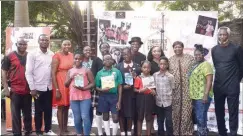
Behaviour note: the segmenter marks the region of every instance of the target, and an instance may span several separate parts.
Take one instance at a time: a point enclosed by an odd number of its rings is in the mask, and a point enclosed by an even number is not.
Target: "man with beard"
[[[51,131],[52,119],[52,85],[51,70],[51,66],[52,58],[54,54],[52,51],[48,50],[50,39],[46,34],[41,34],[38,39],[39,47],[38,49],[28,54],[27,59],[26,66],[26,70],[25,74],[31,91],[31,95],[34,97],[35,111],[35,122],[36,134],[38,135],[42,135],[41,129],[42,127],[43,115],[43,111],[44,113],[45,133],[43,134],[47,135],[51,135],[55,134]]]
[[[219,135],[223,136],[227,136],[227,130],[225,124],[225,99],[227,99],[228,108],[229,114],[229,119],[230,135],[233,136],[237,136],[238,126],[239,103],[240,86],[240,82],[243,76],[243,52],[241,47],[233,44],[230,40],[229,42],[230,29],[227,27],[220,27],[218,32],[218,36],[219,40],[217,45],[212,48],[212,57],[215,69],[216,70],[214,84],[213,88],[214,92],[215,110]]]
[[[2,81],[3,83],[5,96],[10,98],[11,100],[11,106],[12,126],[13,124],[12,131],[14,136],[18,136],[22,135],[22,129],[21,112],[23,112],[23,119],[24,125],[25,135],[30,135],[32,130],[32,119],[31,112],[32,98],[30,94],[30,90],[27,82],[25,76],[25,70],[27,51],[26,53],[27,45],[27,41],[23,38],[25,37],[19,37],[17,40],[16,47],[17,45],[17,51],[14,51],[10,53],[5,57],[4,58],[2,62]]]

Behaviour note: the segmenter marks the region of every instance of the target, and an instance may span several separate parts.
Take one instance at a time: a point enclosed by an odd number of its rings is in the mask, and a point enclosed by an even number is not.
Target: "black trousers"
[[[43,118],[43,111],[44,113],[44,120],[45,128],[45,132],[49,132],[51,130],[52,122],[52,91],[48,90],[44,92],[40,91],[38,91],[39,97],[34,101],[35,105],[35,121],[36,133],[41,133],[42,124]]]
[[[172,136],[173,134],[172,116],[172,106],[166,107],[158,107],[157,105],[156,110],[157,115],[158,131],[158,135],[160,136],[165,135],[164,125],[164,121],[166,125],[166,131],[168,136]]]
[[[12,123],[12,127],[13,135],[21,135],[22,131],[21,116],[21,110],[23,114],[24,130],[27,132],[31,132],[32,130],[32,118],[31,114],[32,98],[30,94],[23,95],[15,93],[16,92],[11,92],[10,98],[11,100],[11,109]]]
[[[236,136],[237,134],[238,129],[238,125],[239,103],[239,93],[231,93],[233,94],[226,93],[222,93],[214,92],[215,109],[216,117],[217,121],[218,131],[221,136],[227,136],[227,130],[225,124],[225,101],[227,98],[228,109],[229,115],[229,119],[230,135],[232,136]]]

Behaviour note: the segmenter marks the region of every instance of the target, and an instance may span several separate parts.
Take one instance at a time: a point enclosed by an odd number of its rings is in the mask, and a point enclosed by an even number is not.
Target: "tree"
[[[28,27],[29,25],[29,12],[28,5],[28,1],[15,1],[15,6],[14,10],[15,8],[14,15],[14,26],[17,27]]]
[[[130,2],[128,1],[105,1],[105,9],[108,10],[112,11],[119,10],[132,10],[134,9],[130,6]]]

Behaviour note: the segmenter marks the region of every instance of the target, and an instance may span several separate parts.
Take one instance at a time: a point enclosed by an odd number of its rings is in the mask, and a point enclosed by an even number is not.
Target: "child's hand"
[[[80,87],[73,85],[73,87],[79,90],[83,91],[85,89],[82,87]]]
[[[102,92],[107,92],[112,88],[107,87],[107,88],[102,89]]]
[[[154,97],[156,95],[156,91],[154,89],[150,89],[151,91],[150,95],[151,93]]]
[[[124,89],[130,89],[131,87],[131,85],[124,85]]]

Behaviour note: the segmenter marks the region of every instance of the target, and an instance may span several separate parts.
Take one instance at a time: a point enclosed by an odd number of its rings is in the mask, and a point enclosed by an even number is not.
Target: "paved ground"
[[[5,121],[1,121],[1,135],[12,135],[12,133],[11,132],[7,132],[6,129]],[[58,126],[56,125],[52,125],[52,130],[54,133],[58,133]],[[74,135],[75,134],[75,130],[74,127],[68,127],[70,132],[71,132],[70,135]],[[97,134],[97,129],[96,128],[92,128],[92,132],[96,134]],[[212,133],[214,132],[210,133],[210,135],[216,135],[216,133]],[[32,134],[35,135],[35,133]],[[119,132],[118,133],[119,135]]]

